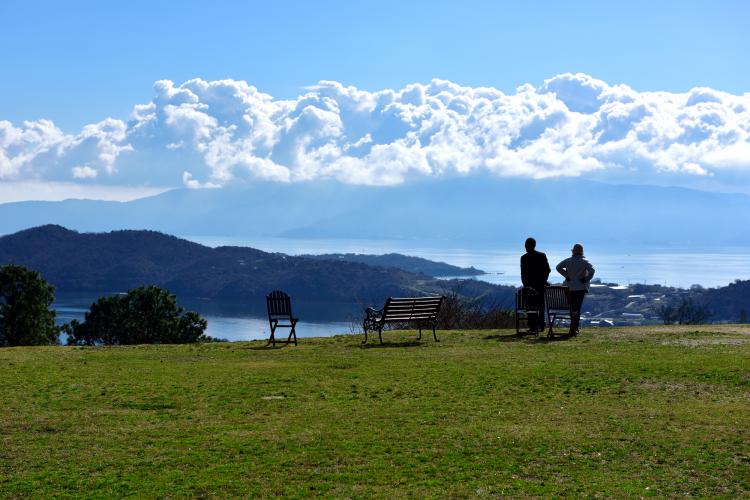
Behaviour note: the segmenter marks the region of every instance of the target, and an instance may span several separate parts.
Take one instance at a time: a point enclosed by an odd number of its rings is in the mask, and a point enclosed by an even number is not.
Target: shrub
[[[12,265],[0,266],[0,346],[47,345],[58,343],[59,329],[55,324],[55,310],[50,310],[50,306],[54,300],[54,287],[45,281],[38,272],[30,270],[22,266]]]
[[[437,328],[442,329],[498,329],[511,328],[515,326],[514,312],[499,305],[495,302],[479,299],[462,297],[455,289],[445,293],[445,298],[442,304],[437,320]]]
[[[75,320],[64,326],[69,345],[123,345],[165,343],[171,344],[186,343],[208,340],[203,334],[208,323],[195,312],[185,310],[177,304],[175,295],[156,286],[147,286],[131,290],[124,294],[101,298],[91,305],[82,324]]]

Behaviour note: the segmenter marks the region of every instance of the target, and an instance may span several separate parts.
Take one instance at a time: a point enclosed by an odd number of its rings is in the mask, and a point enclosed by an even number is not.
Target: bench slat
[[[385,309],[392,310],[403,310],[422,309],[426,308],[429,309],[433,309],[439,307],[439,302],[434,304],[417,304],[397,305],[389,304]]]

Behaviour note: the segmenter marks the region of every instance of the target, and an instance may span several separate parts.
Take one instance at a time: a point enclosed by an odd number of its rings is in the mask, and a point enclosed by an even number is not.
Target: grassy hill
[[[359,337],[303,339],[298,347],[265,349],[262,342],[198,345],[103,348],[0,348],[0,497],[51,496],[143,497],[284,496],[388,497],[399,496],[687,496],[747,497],[750,493],[750,326],[712,325],[588,330],[576,339],[561,341],[515,337],[508,331],[440,332],[442,342],[414,341],[414,332],[387,332],[388,344],[361,346]]]

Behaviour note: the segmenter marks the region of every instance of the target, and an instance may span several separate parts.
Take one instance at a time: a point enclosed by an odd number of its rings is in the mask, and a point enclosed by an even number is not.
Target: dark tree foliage
[[[513,311],[501,306],[496,301],[462,297],[457,288],[444,292],[444,299],[437,320],[437,328],[442,329],[492,329],[511,328],[516,324]]]
[[[186,343],[207,340],[203,335],[208,322],[195,312],[185,310],[178,305],[174,294],[155,286],[146,286],[131,290],[125,294],[101,298],[91,305],[82,324],[75,320],[64,326],[69,345],[126,345],[164,343],[169,344]]]
[[[711,311],[704,305],[697,302],[691,297],[683,297],[679,306],[667,305],[663,305],[657,310],[657,314],[664,324],[701,324],[706,322],[711,316]]]
[[[38,272],[30,270],[22,266],[12,265],[0,266],[0,347],[9,346],[48,345],[58,343],[59,329],[55,324],[55,311],[49,309],[54,299],[54,287],[45,281]]]

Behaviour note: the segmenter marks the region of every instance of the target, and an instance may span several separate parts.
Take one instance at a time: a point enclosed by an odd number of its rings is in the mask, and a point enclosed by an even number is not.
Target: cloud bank
[[[499,176],[541,178],[575,176],[643,182],[706,183],[747,188],[750,184],[750,93],[738,96],[707,88],[696,88],[686,93],[638,92],[625,85],[611,85],[584,74],[561,74],[536,87],[526,83],[510,95],[493,88],[462,86],[443,80],[412,84],[398,90],[365,91],[324,80],[293,100],[278,100],[243,81],[194,79],[178,85],[166,80],[155,82],[152,102],[135,105],[129,121],[111,118],[86,126],[76,134],[65,133],[48,120],[28,121],[18,125],[0,120],[0,181],[93,184],[212,187],[256,179],[291,182],[328,178],[355,184],[397,184],[417,178],[489,172]]]

